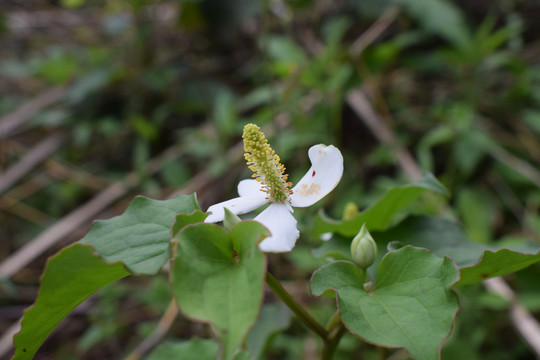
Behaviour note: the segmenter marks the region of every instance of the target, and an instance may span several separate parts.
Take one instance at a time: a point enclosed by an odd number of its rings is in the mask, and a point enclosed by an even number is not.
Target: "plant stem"
[[[328,338],[324,342],[321,359],[324,360],[329,360],[333,359],[334,352],[341,338],[347,330],[340,320],[338,325],[333,327],[333,331],[330,333]]]
[[[339,311],[336,311],[330,318],[327,323],[326,328],[327,332],[330,333],[338,326],[341,325],[341,321],[339,313]]]
[[[320,336],[326,344],[329,335],[327,330],[319,323],[296,302],[292,297],[283,287],[275,277],[268,271],[266,274],[266,283],[272,290],[294,313],[298,318],[301,321],[310,329]]]

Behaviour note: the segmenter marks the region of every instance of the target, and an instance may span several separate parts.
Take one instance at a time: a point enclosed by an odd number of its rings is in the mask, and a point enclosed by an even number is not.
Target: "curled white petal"
[[[271,236],[266,238],[259,244],[259,248],[263,251],[268,252],[286,252],[291,251],[294,247],[296,242],[299,237],[299,232],[297,228],[297,221],[288,209],[286,205],[281,203],[273,203],[253,220],[258,221],[267,227],[271,233]]]
[[[331,145],[327,146],[320,144],[311,147],[308,153],[312,166],[300,181],[296,185],[292,190],[293,192],[290,198],[292,207],[308,207],[324,197],[338,185],[343,173],[343,158],[341,152],[335,147]]]
[[[260,182],[257,181],[252,179],[247,179],[240,181],[238,185],[238,192],[241,197],[250,196],[259,196],[263,198],[264,198],[268,195],[266,193],[262,191],[263,188]]]
[[[264,197],[254,196],[246,196],[244,197],[239,197],[216,204],[209,207],[207,211],[212,213],[205,220],[206,223],[213,223],[223,221],[224,217],[224,209],[225,207],[235,214],[238,215],[244,214],[254,210],[263,205],[268,201]]]

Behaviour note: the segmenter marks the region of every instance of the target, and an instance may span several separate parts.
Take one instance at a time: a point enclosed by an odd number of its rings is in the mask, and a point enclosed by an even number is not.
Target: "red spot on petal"
[[[316,174],[315,169],[312,173],[312,177],[314,177]]]

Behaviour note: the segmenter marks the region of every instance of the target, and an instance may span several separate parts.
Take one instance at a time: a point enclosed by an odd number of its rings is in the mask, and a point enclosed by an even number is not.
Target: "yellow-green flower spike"
[[[254,172],[253,177],[262,184],[263,190],[268,194],[269,198],[272,202],[283,202],[288,201],[289,195],[293,192],[288,188],[293,185],[287,181],[288,177],[285,173],[285,168],[280,162],[280,158],[271,148],[265,136],[257,125],[253,124],[248,124],[244,127],[243,136],[245,156],[249,169]]]

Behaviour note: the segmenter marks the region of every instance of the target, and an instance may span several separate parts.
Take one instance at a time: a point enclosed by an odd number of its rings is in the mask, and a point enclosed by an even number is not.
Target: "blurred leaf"
[[[13,338],[16,350],[13,360],[32,359],[43,342],[54,328],[80,303],[105,285],[129,275],[128,271],[119,263],[110,264],[104,261],[92,251],[91,247],[76,243],[62,250],[49,260],[42,277],[40,291],[34,304],[30,309],[26,310],[21,325],[21,331]]]
[[[79,65],[75,58],[58,50],[54,50],[49,56],[38,61],[35,68],[36,75],[43,77],[48,81],[54,84],[63,84],[73,77],[78,69]]]
[[[147,176],[147,166],[151,155],[150,152],[150,145],[147,139],[143,138],[137,138],[134,143],[132,155],[133,168],[136,170],[138,176],[143,179]]]
[[[378,17],[392,4],[392,0],[347,0],[351,5],[356,8],[362,17],[367,17],[374,18]]]
[[[163,180],[167,186],[173,187],[177,187],[181,186],[186,183],[190,180],[191,176],[190,172],[188,168],[181,160],[176,160],[165,163],[162,167],[160,171],[160,175]]]
[[[273,304],[268,304],[264,305],[255,324],[248,334],[246,340],[248,350],[254,359],[261,359],[265,349],[268,345],[272,336],[278,332],[286,329],[290,326],[292,313],[287,306],[282,303],[277,303]]]
[[[453,140],[455,136],[455,131],[449,127],[443,125],[434,128],[429,131],[426,135],[424,135],[418,145],[418,150],[417,150],[419,162],[422,168],[427,171],[434,171],[434,166],[433,157],[431,153],[432,148],[440,144],[449,142]]]
[[[204,339],[192,339],[188,341],[178,342],[167,342],[159,345],[149,356],[145,357],[145,360],[165,360],[178,359],[201,360],[214,360],[217,358],[218,350],[218,343],[212,340]]]
[[[82,101],[92,93],[102,88],[107,85],[110,80],[113,73],[112,69],[102,67],[89,73],[81,76],[74,80],[67,95],[68,101],[75,103]]]
[[[525,218],[527,225],[531,227],[531,228],[536,234],[540,235],[540,216],[536,213],[527,212]]]
[[[282,76],[288,76],[296,70],[307,61],[307,56],[302,48],[289,37],[281,36],[273,36],[262,39],[261,46],[269,55],[274,61],[271,65],[275,73]]]
[[[178,75],[178,69],[174,67],[152,67],[145,70],[143,74],[143,79],[145,83],[151,88],[156,91],[161,92],[166,92],[170,86],[174,86],[173,84]]]
[[[486,194],[479,191],[468,188],[465,188],[459,192],[457,203],[457,207],[461,215],[466,233],[475,241],[481,243],[486,243],[492,240],[493,215],[493,207],[490,199]]]
[[[329,92],[343,91],[346,83],[347,83],[354,73],[353,68],[348,65],[340,65],[335,71],[331,73],[329,78],[327,80],[326,87]]]
[[[522,115],[523,119],[525,122],[535,133],[540,134],[540,111],[531,109],[527,110],[524,110]]]
[[[39,126],[43,126],[44,128],[51,127],[58,127],[63,125],[67,125],[70,121],[70,113],[68,109],[62,108],[55,109],[49,109],[40,111],[33,119],[32,123]]]
[[[80,337],[78,341],[77,350],[84,352],[88,351],[91,347],[95,346],[100,343],[112,338],[116,335],[118,331],[119,325],[114,320],[103,323],[94,323],[89,327],[86,330]]]
[[[343,221],[339,221],[328,218],[324,213],[320,213],[315,221],[314,232],[319,235],[328,232],[334,232],[351,238],[357,234],[364,223],[370,231],[374,231],[383,230],[390,226],[395,216],[410,203],[426,192],[432,192],[447,195],[448,191],[432,175],[428,174],[418,182],[393,188],[389,190],[379,201],[350,220]]]
[[[404,11],[409,15],[414,18],[428,31],[434,34],[441,36],[455,45],[462,46],[467,42],[470,36],[464,17],[460,9],[452,2],[445,0],[393,0],[393,2],[403,6]]]
[[[233,94],[228,90],[222,89],[224,90],[219,91],[215,100],[213,107],[213,114],[212,118],[216,126],[221,138],[227,138],[234,134],[237,119],[235,101]]]
[[[488,250],[484,251],[480,260],[477,265],[465,267],[461,269],[461,279],[458,283],[458,285],[464,285],[481,281],[493,277],[501,276],[507,274],[516,272],[535,263],[540,262],[540,250],[537,249],[536,254],[525,254],[506,249],[501,249],[496,251]]]
[[[194,320],[211,323],[212,327],[219,337],[222,345],[222,357],[226,360],[233,358],[248,331],[255,322],[262,302],[266,264],[265,257],[258,248],[258,243],[268,232],[265,227],[255,221],[244,221],[237,224],[228,232],[214,224],[196,224],[186,227],[175,236],[177,256],[171,268],[171,283],[174,295],[182,312]]]
[[[130,123],[133,127],[136,132],[141,136],[150,141],[154,140],[158,137],[159,133],[159,129],[157,125],[153,122],[143,116],[139,114],[132,114],[130,117]]]
[[[170,303],[171,299],[171,294],[168,279],[164,274],[163,276],[159,275],[151,278],[150,284],[145,289],[145,291],[132,293],[131,296],[135,298],[157,314],[162,314],[166,312],[166,310]],[[154,321],[151,325],[155,326]]]
[[[31,76],[33,71],[30,64],[19,61],[6,59],[0,63],[0,70],[3,76],[14,78],[23,78]],[[0,20],[1,22],[1,17]]]
[[[264,86],[260,86],[254,89],[244,96],[238,100],[238,108],[240,111],[244,111],[252,109],[256,107],[264,105],[270,103],[273,99],[277,97],[279,93],[277,89],[272,85],[266,85]]]
[[[451,259],[437,257],[426,250],[408,246],[398,250],[387,253],[380,263],[375,288],[371,293],[364,291],[363,274],[353,263],[345,261],[337,261],[324,266],[314,273],[311,282],[311,290],[314,295],[319,296],[331,289],[336,293],[341,319],[348,330],[370,343],[387,347],[403,347],[417,360],[425,359],[434,360],[438,359],[441,346],[451,331],[458,308],[457,297],[450,287],[459,279],[458,269]]]
[[[80,7],[85,4],[85,0],[61,0],[61,2],[62,6],[67,8],[72,9]]]
[[[425,217],[410,217],[395,227],[387,231],[373,234],[374,239],[380,244],[387,244],[394,241],[404,244],[427,248],[437,256],[449,256],[455,261],[461,270],[461,279],[457,284],[462,285],[482,281],[488,278],[508,274],[520,270],[540,261],[539,246],[525,242],[515,242],[511,244],[505,244],[510,249],[500,249],[500,246],[479,244],[470,240],[459,226],[451,222],[441,219]]]
[[[171,228],[177,213],[184,213],[188,214],[200,209],[194,195],[179,195],[172,199],[160,201],[139,196],[134,199],[122,215],[106,220],[99,220],[94,223],[89,232],[80,242],[92,245],[97,253],[107,262],[122,261],[132,273],[151,275],[156,274],[170,258],[170,249],[169,240]]]
[[[453,148],[453,155],[457,166],[459,166],[459,170],[466,176],[468,176],[476,170],[476,167],[480,161],[485,156],[487,152],[494,143],[485,132],[469,129],[459,134]]]
[[[327,46],[334,46],[338,44],[352,24],[352,22],[349,18],[343,17],[335,17],[331,18],[323,24],[322,33]]]
[[[72,139],[73,143],[78,146],[84,147],[89,145],[92,137],[93,131],[91,125],[87,122],[82,122],[76,125],[72,130],[73,132]]]

